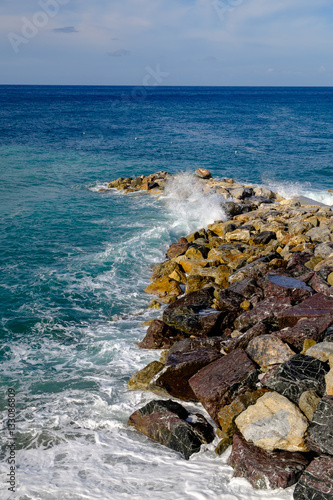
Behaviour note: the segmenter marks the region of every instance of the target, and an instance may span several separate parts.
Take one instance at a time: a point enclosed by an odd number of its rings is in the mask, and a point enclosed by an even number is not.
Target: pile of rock
[[[166,261],[153,268],[152,281],[145,291],[155,296],[154,307],[166,304],[161,319],[152,321],[145,337],[138,346],[148,349],[165,349],[160,361],[155,361],[133,376],[129,383],[130,388],[150,390],[156,394],[185,401],[200,401],[216,425],[215,431],[202,415],[191,415],[180,404],[170,400],[155,400],[134,413],[129,423],[148,436],[180,452],[187,458],[204,444],[212,442],[216,432],[221,440],[215,451],[221,455],[231,444],[232,450],[229,460],[237,476],[246,477],[255,488],[284,488],[296,483],[294,499],[333,499],[333,213],[329,207],[284,200],[268,190],[237,185],[232,180],[214,181],[208,171],[197,172],[207,188],[231,195],[234,213],[227,222],[219,221],[182,238],[168,248]],[[148,177],[161,188],[168,174],[160,173]],[[126,189],[134,190],[133,181],[126,179]]]

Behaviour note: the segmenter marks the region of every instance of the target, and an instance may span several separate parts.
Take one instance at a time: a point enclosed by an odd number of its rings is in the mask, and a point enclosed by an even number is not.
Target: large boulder
[[[306,352],[307,356],[310,356],[320,360],[324,362],[328,361],[331,355],[333,358],[333,343],[331,342],[320,342],[310,347]]]
[[[216,360],[200,370],[189,380],[189,384],[197,398],[202,404],[214,420],[218,423],[218,412],[224,406],[231,403],[240,393],[255,387],[257,381],[258,373],[256,367],[253,362],[249,359],[244,350],[238,349],[229,354]]]
[[[333,496],[333,457],[323,455],[317,459],[313,460],[303,473],[295,488],[293,496],[294,500],[332,500]]]
[[[328,315],[333,315],[333,298],[328,297],[320,293],[316,293],[302,302],[290,308],[280,311],[277,315],[280,328],[291,327],[295,325],[300,319],[307,318],[319,318]]]
[[[269,273],[267,277],[265,286],[264,290],[264,294],[265,298],[270,297],[290,297],[294,303],[300,302],[311,296],[313,292],[312,288],[308,286],[302,281],[291,277],[286,275]]]
[[[176,297],[183,294],[183,292],[178,282],[174,280],[169,278],[167,275],[163,277],[159,278],[153,282],[145,288],[145,293],[155,295],[161,298],[168,296],[172,296]]]
[[[141,348],[148,349],[168,349],[176,342],[182,340],[187,336],[182,332],[180,332],[170,327],[160,320],[153,320],[148,328],[146,335],[142,341],[137,345]]]
[[[295,326],[283,328],[282,330],[273,333],[274,336],[291,345],[297,349],[301,350],[306,339],[311,339],[317,342],[321,342],[323,340],[327,330],[333,323],[333,314],[328,314],[323,316],[312,318],[301,318]]]
[[[286,488],[296,483],[298,479],[310,461],[302,454],[297,452],[275,451],[266,451],[252,444],[247,442],[239,435],[235,434],[233,440],[232,452],[227,462],[234,468],[234,477],[245,477],[255,489],[265,489]]]
[[[178,342],[170,349],[165,362],[165,366],[163,370],[155,380],[153,388],[158,390],[160,388],[172,396],[182,400],[193,401],[198,401],[188,383],[189,379],[202,368],[222,356],[220,352],[221,346],[221,339],[215,338],[209,339],[188,339]]]
[[[262,301],[257,304],[253,309],[245,312],[239,316],[235,321],[234,325],[237,330],[244,331],[248,329],[255,324],[264,320],[270,320],[274,321],[277,317],[279,313],[282,313],[287,310],[291,308],[291,301],[290,297],[285,297],[280,299],[276,297],[268,297]]]
[[[191,414],[181,405],[171,400],[166,401],[162,400],[156,400],[150,402],[142,408],[134,412],[129,419],[129,425],[134,426],[137,430],[156,441],[182,454],[185,459],[189,459],[192,454],[199,451],[202,444],[211,442],[214,438],[214,432],[212,427],[201,414]]]
[[[189,335],[201,336],[203,337],[220,335],[220,326],[226,313],[220,311],[216,311],[216,309],[206,309],[198,311],[193,307],[189,306],[180,306],[180,307],[167,310],[164,311],[163,317],[163,321],[170,326]]]
[[[316,359],[299,353],[286,362],[273,368],[262,378],[261,383],[265,386],[281,394],[297,404],[302,393],[306,391],[313,390],[320,396],[325,395],[325,374],[329,371],[329,367],[324,363]]]
[[[313,416],[312,422],[308,430],[308,439],[307,441],[309,448],[318,453],[333,455],[333,396],[329,396],[327,395],[320,401]]]
[[[259,398],[255,404],[249,407],[237,417],[235,421],[238,428],[246,440],[268,451],[272,451],[277,449],[288,451],[307,451],[305,439],[308,422],[306,418],[301,412],[296,405],[283,396],[275,392],[269,392]]]

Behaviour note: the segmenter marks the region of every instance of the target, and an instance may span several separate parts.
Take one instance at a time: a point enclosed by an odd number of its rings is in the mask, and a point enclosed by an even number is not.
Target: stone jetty
[[[285,199],[266,188],[239,184],[232,179],[215,180],[207,169],[198,169],[193,175],[204,193],[221,195],[221,204],[226,217],[179,239],[170,245],[165,260],[152,269],[151,283],[144,291],[153,296],[151,307],[161,308],[161,317],[152,321],[138,347],[145,349],[164,349],[161,357],[130,378],[129,389],[150,391],[160,396],[129,416],[129,424],[153,439],[179,452],[186,460],[201,447],[219,437],[216,453],[221,454],[231,445],[232,449],[229,461],[236,476],[244,477],[256,488],[285,488],[295,484],[294,499],[333,500],[333,212],[331,208],[304,198]],[[171,177],[176,183],[178,178],[163,171],[147,176],[118,179],[109,183],[107,189],[117,189],[129,193],[141,191],[162,195]],[[209,420],[200,414],[191,414],[182,406],[181,401],[200,402],[210,416]]]

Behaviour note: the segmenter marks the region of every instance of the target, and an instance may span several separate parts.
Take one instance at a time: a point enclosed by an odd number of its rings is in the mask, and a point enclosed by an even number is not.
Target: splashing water
[[[227,217],[222,205],[226,200],[223,195],[209,192],[206,185],[199,179],[192,174],[188,173],[181,173],[167,180],[165,187],[165,207],[169,213],[169,215],[173,220],[173,228],[185,232],[189,233],[201,227],[204,227],[213,222],[219,220],[225,221]]]

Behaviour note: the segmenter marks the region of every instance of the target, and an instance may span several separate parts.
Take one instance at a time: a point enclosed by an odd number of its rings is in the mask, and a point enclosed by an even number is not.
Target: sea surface
[[[225,216],[218,197],[205,197],[197,190],[191,174],[198,167],[208,168],[216,178],[232,177],[238,181],[268,186],[287,196],[302,194],[331,205],[333,198],[328,189],[333,188],[333,88],[213,88],[155,87],[142,90],[131,87],[66,87],[0,86],[0,259],[1,263],[0,322],[0,410],[3,423],[0,457],[0,498],[25,500],[185,500],[250,500],[254,499],[291,500],[293,490],[254,491],[244,479],[235,479],[227,462],[229,451],[220,458],[214,452],[214,444],[205,446],[188,461],[128,427],[129,414],[157,396],[147,392],[129,392],[126,385],[131,375],[159,356],[160,352],[139,350],[135,344],[144,337],[146,329],[141,323],[161,314],[155,310],[146,310],[151,298],[143,293],[153,265],[163,260],[168,245],[183,235]],[[137,194],[125,195],[116,191],[98,192],[106,183],[116,178],[148,174],[160,170],[181,174],[180,186],[170,186],[166,198]],[[16,494],[8,491],[7,479],[11,437],[6,423],[8,416],[8,387],[16,390],[15,457]],[[186,405],[204,412],[201,405]]]

